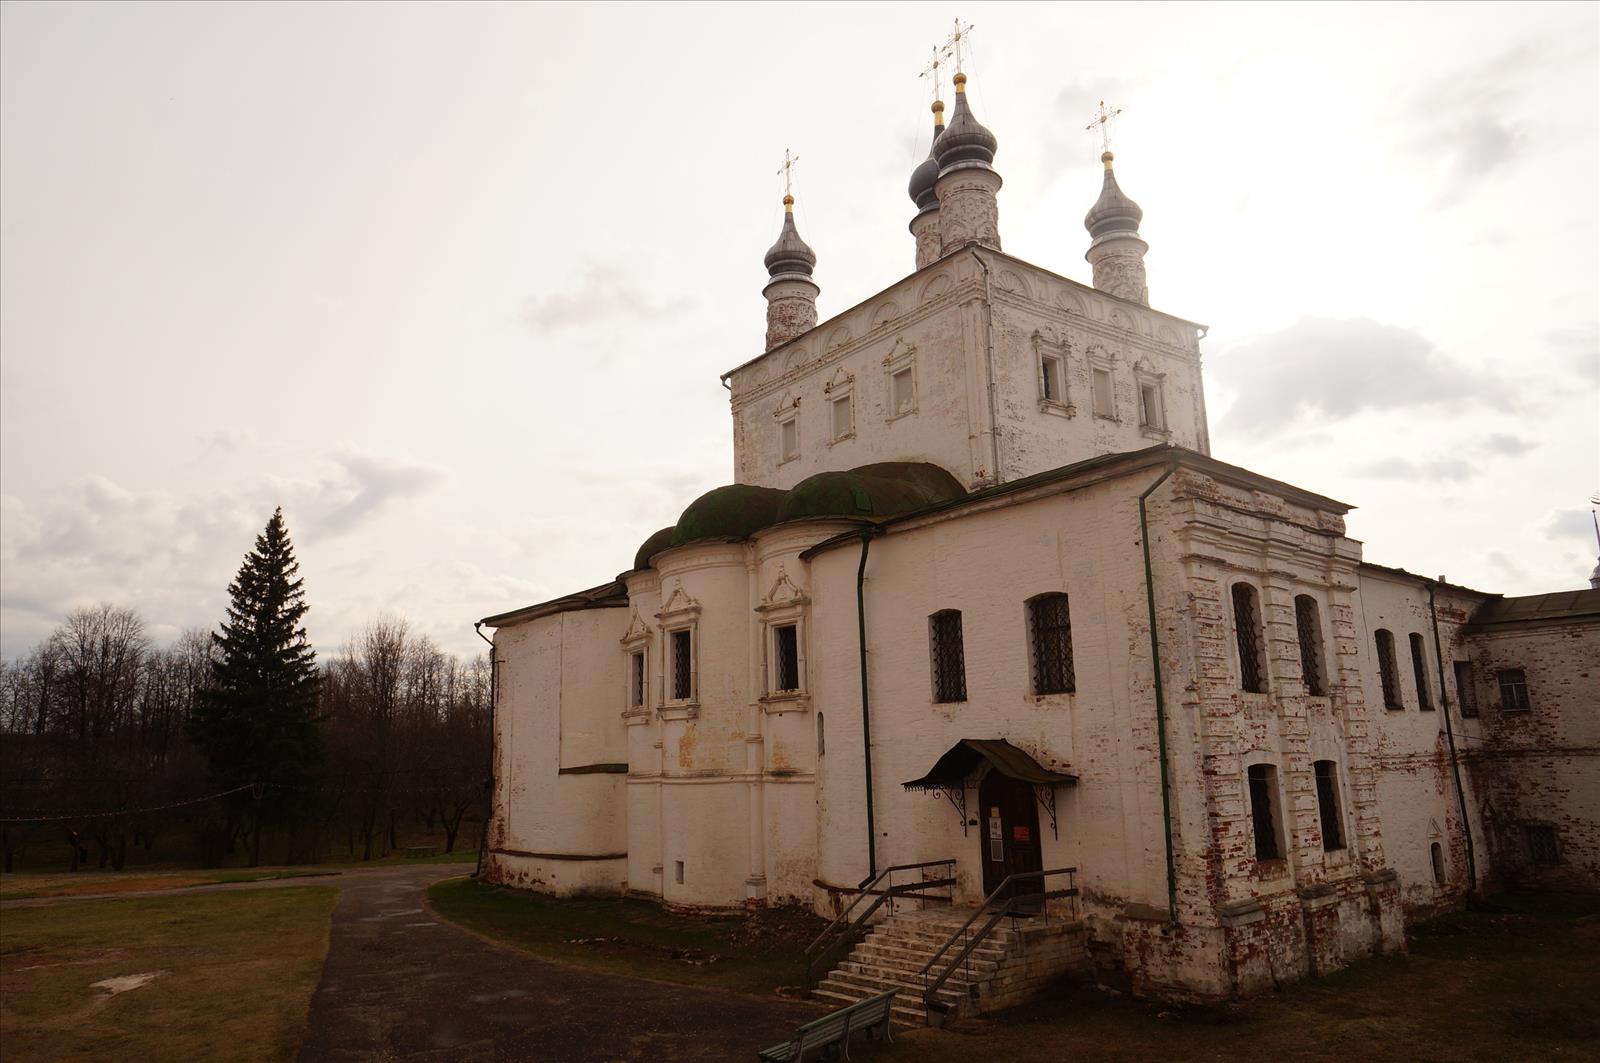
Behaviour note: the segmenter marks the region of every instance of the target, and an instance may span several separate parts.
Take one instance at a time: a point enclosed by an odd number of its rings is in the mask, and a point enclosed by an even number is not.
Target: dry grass
[[[64,904],[6,912],[0,924],[0,1033],[7,1063],[72,1059],[131,1059],[143,1063],[170,1060],[268,1060],[292,1058],[303,1038],[307,1012],[326,955],[330,917],[338,892],[326,886]],[[137,975],[156,976],[137,985]]]

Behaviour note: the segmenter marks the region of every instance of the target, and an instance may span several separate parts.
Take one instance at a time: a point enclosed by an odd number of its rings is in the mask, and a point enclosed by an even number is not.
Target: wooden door
[[[1042,870],[1042,854],[1036,797],[1032,786],[991,771],[980,784],[979,795],[983,826],[981,842],[984,890],[986,894],[993,892],[1008,875]],[[1014,896],[1038,893],[1044,889],[1042,879],[1034,878],[1013,885],[1009,892]]]

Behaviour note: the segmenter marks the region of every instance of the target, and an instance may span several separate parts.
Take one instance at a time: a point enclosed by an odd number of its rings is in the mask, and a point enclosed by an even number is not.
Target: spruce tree
[[[229,587],[230,604],[220,630],[213,635],[210,683],[200,694],[190,726],[191,735],[206,753],[214,783],[224,790],[251,784],[255,790],[233,798],[230,834],[247,808],[252,810],[251,864],[258,862],[262,820],[293,810],[299,786],[309,780],[321,754],[317,700],[318,670],[302,619],[308,610],[298,566],[280,507],[275,511]]]

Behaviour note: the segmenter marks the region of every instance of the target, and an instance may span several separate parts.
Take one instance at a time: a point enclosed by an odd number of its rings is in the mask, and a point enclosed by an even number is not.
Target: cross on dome
[[[941,100],[942,90],[940,75],[940,69],[943,64],[951,55],[951,46],[947,44],[934,46],[932,50],[932,59],[928,66],[920,73],[919,77],[931,79],[934,101]]]
[[[964,73],[963,43],[974,28],[974,25],[969,23],[963,24],[960,18],[955,18],[953,31],[946,43],[946,48],[953,52],[957,74]]]
[[[785,199],[788,200],[792,198],[792,173],[794,165],[798,162],[800,156],[792,154],[787,147],[784,153],[784,160],[781,168],[777,173],[783,175]]]
[[[1100,100],[1094,119],[1084,129],[1093,132],[1098,125],[1102,143],[1103,153],[1110,153],[1111,147],[1111,124],[1122,111],[1121,107],[1108,109],[1105,100]]]

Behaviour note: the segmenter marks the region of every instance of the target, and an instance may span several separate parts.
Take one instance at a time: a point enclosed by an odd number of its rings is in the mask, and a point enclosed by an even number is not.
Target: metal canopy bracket
[[[1055,788],[1054,784],[1035,784],[1034,789],[1038,802],[1047,812],[1050,822],[1053,837],[1059,839],[1057,816]]]
[[[941,785],[931,791],[938,795],[942,795],[958,813],[963,831],[965,837],[968,832],[968,819],[966,805],[966,788],[964,782],[950,785]]]

